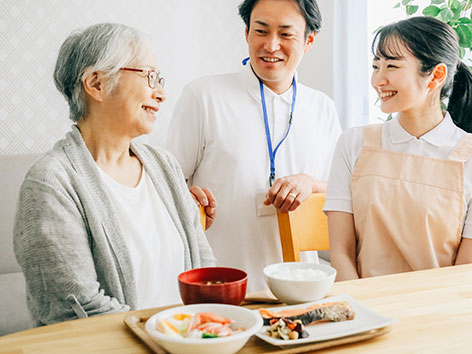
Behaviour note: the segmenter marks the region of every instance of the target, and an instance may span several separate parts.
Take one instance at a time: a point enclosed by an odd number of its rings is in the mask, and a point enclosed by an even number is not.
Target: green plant
[[[461,60],[465,55],[470,53],[472,45],[472,20],[471,16],[472,0],[430,0],[430,4],[426,6],[422,9],[422,14],[428,16],[434,17],[450,25],[457,33],[459,39],[460,53],[459,53]],[[420,8],[420,6],[416,5],[414,0],[402,0],[393,7],[398,8],[404,7],[407,15],[409,16],[416,14]]]

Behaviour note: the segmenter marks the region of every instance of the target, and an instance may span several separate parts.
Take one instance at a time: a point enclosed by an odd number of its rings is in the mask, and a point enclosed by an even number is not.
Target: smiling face
[[[296,2],[289,0],[259,0],[253,9],[250,18],[250,26],[246,30],[246,38],[249,48],[250,62],[254,71],[264,84],[278,94],[282,93],[289,89],[296,69],[305,53],[311,48],[314,40],[314,33],[309,34],[305,40],[305,20]]]
[[[431,90],[428,89],[428,85],[431,81],[432,75],[425,75],[420,72],[421,65],[418,59],[411,54],[404,44],[393,38],[387,43],[395,47],[395,56],[383,58],[375,57],[373,61],[373,70],[371,79],[371,83],[378,94],[381,104],[381,110],[385,113],[405,112],[417,109],[421,109],[431,102]]]
[[[127,71],[120,71],[121,76],[116,87],[106,101],[115,130],[117,130],[124,135],[128,135],[134,137],[151,132],[156,119],[155,114],[159,111],[160,105],[166,98],[165,93],[162,87],[158,84],[153,90],[148,84],[146,73]],[[159,71],[157,67],[155,57],[150,52],[147,56],[127,66],[134,68]]]

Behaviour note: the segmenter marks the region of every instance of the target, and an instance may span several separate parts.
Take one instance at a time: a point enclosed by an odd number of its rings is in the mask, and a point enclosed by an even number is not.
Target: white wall
[[[237,71],[240,67],[241,59],[248,54],[244,37],[244,26],[237,13],[238,0],[141,0],[137,1],[119,0],[44,0],[40,1],[20,0],[1,0],[0,5],[0,154],[14,154],[46,151],[69,130],[72,123],[68,118],[68,109],[65,101],[54,86],[52,76],[55,62],[60,45],[72,30],[101,22],[119,22],[138,28],[152,38],[160,69],[165,77],[168,99],[163,106],[153,133],[148,139],[154,142],[162,141],[173,107],[185,83],[199,76],[215,73]]]
[[[311,49],[304,57],[298,69],[299,76],[299,80],[308,86],[319,90],[325,93],[333,99],[334,87],[333,77],[334,73],[334,54],[333,47],[334,39],[333,35],[334,23],[334,0],[318,0],[318,4],[322,15],[322,28],[315,38],[315,43]]]
[[[244,25],[236,11],[241,0],[141,0],[132,2],[127,0],[43,0],[39,1],[23,0],[0,0],[0,154],[11,154],[41,152],[47,151],[69,130],[72,123],[68,117],[68,108],[65,100],[54,87],[52,75],[59,47],[70,32],[78,28],[101,22],[119,22],[138,28],[152,38],[159,66],[166,79],[167,99],[158,115],[158,120],[153,133],[143,139],[158,145],[165,136],[174,105],[184,85],[191,80],[202,75],[238,71],[241,66],[241,59],[247,56],[247,48],[244,37]],[[304,58],[299,69],[300,81],[333,96],[333,0],[318,0],[324,21],[322,30],[317,37],[313,48]]]
[[[324,92],[334,100],[338,113],[341,125],[344,129],[355,126],[369,123],[369,112],[368,91],[369,87],[368,70],[368,55],[367,51],[368,41],[366,34],[367,28],[367,0],[317,0],[323,17],[322,28],[311,51],[306,54],[299,68],[300,80],[309,86]]]

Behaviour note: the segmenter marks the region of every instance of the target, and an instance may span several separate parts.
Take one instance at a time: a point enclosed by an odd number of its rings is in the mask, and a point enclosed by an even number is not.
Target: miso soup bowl
[[[209,267],[205,268],[197,268],[181,273],[178,277],[180,295],[184,305],[202,303],[219,303],[233,305],[239,305],[245,299],[247,284],[247,273],[239,269],[223,267]]]

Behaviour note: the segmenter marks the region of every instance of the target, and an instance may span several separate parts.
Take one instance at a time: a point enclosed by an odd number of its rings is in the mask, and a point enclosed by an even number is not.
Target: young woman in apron
[[[431,17],[415,17],[383,27],[376,36],[372,46],[374,57],[371,83],[379,96],[382,112],[396,114],[393,119],[383,124],[349,129],[340,137],[333,160],[324,210],[328,216],[332,265],[338,272],[337,280],[343,280],[455,265],[472,262],[472,210],[472,158],[472,115],[472,73],[460,59],[458,41],[454,30],[446,24]],[[441,101],[448,97],[447,112],[441,111]]]

